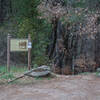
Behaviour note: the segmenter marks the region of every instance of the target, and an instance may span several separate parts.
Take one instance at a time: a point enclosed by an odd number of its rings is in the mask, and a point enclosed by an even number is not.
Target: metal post
[[[10,34],[8,34],[7,39],[7,71],[10,72]]]
[[[29,33],[28,38],[28,70],[32,69],[31,68],[31,44],[32,46],[31,41],[31,37]]]

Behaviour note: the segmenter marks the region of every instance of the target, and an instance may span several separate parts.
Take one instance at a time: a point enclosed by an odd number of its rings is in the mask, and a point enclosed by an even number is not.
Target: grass
[[[1,65],[0,69],[0,73],[2,73],[7,72],[6,67],[2,67]]]
[[[21,74],[25,72],[26,70],[27,72],[27,68],[25,67],[19,67],[11,66],[10,71],[11,72],[7,72],[7,70],[6,66],[0,66],[0,79],[2,80],[3,79],[7,80],[15,78],[17,76],[15,76],[17,72],[17,74]]]
[[[79,75],[88,75],[92,72],[82,72],[84,73],[79,73]]]
[[[15,78],[14,74],[12,73],[7,73],[3,75],[0,77],[0,79],[6,79],[7,80]]]
[[[11,66],[10,69],[11,74],[12,73],[23,72],[27,71],[27,68],[25,67],[19,67]],[[5,72],[6,74],[7,70],[6,66],[0,66],[0,73]]]

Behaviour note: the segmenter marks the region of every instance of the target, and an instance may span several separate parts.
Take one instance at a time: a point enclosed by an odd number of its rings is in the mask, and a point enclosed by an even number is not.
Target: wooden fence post
[[[28,70],[32,69],[31,68],[31,47],[32,49],[31,37],[29,33],[28,38]]]
[[[8,34],[7,39],[7,71],[10,72],[10,34]]]

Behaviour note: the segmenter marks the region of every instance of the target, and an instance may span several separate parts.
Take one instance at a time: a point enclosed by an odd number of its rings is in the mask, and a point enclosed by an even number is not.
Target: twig
[[[23,76],[20,76],[8,82],[9,83],[10,83],[17,80],[22,78],[26,76],[25,75],[21,75]]]

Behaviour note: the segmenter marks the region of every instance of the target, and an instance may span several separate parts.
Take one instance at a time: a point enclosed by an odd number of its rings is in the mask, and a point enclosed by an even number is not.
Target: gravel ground
[[[100,100],[100,78],[95,76],[96,75],[90,74],[89,75],[85,75],[71,76],[58,76],[57,78],[49,79],[51,80],[46,79],[42,80],[35,80],[32,83],[28,84],[23,84],[25,85],[19,84],[2,85],[0,87],[0,100]]]

